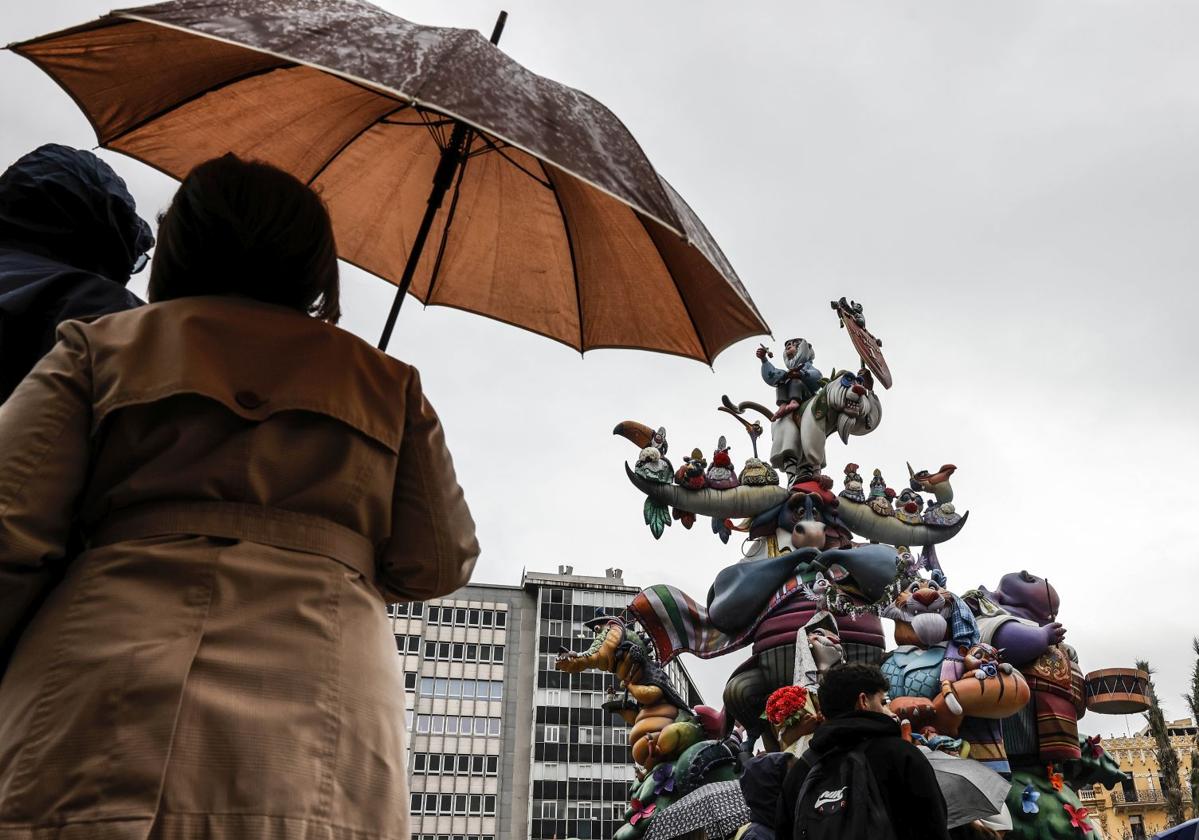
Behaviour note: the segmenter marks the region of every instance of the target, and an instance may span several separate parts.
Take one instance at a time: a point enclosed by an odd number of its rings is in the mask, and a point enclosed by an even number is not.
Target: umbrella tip
[[[501,10],[496,21],[490,40],[493,45],[497,45],[502,34],[508,15],[507,11]]]

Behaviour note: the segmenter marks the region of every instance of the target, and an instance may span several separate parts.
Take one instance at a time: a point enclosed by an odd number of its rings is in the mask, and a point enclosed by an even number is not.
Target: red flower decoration
[[[630,826],[636,825],[641,819],[652,817],[656,809],[656,803],[652,803],[644,807],[639,799],[633,799],[630,804],[634,810],[628,821]]]
[[[1085,741],[1084,747],[1089,753],[1092,758],[1098,760],[1104,755],[1105,751],[1101,744],[1101,736],[1097,735],[1087,737]]]
[[[764,716],[771,725],[777,727],[791,724],[796,722],[806,714],[806,705],[808,701],[808,689],[798,685],[791,685],[779,688],[772,693],[767,700]]]
[[[1076,808],[1068,803],[1063,803],[1063,807],[1071,817],[1071,826],[1085,833],[1092,831],[1092,827],[1086,820],[1088,813],[1088,809],[1084,807]]]

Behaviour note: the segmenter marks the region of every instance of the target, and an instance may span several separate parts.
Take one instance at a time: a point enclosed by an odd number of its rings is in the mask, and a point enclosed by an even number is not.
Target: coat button
[[[263,405],[268,400],[252,391],[245,390],[235,393],[235,401],[242,407],[248,410],[256,409]]]

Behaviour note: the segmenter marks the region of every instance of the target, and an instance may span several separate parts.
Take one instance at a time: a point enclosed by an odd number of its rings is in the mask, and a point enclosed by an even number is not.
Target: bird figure
[[[909,462],[907,465],[910,477],[910,486],[912,490],[933,493],[936,497],[938,502],[944,503],[953,501],[953,491],[950,483],[950,479],[956,470],[956,466],[949,464],[943,465],[937,473],[931,475],[928,470],[913,471]]]
[[[692,490],[702,490],[706,485],[705,472],[707,464],[700,449],[694,448],[690,456],[684,457],[684,463],[674,474],[675,483],[682,487]]]
[[[740,484],[729,455],[729,449],[725,436],[720,436],[713,454],[711,465],[707,468],[706,479],[707,486],[717,490],[723,490],[735,488]]]
[[[755,457],[747,459],[738,477],[739,483],[746,486],[777,486],[779,482],[779,476],[776,470],[768,464]]]
[[[727,395],[722,395],[722,406],[718,410],[729,414],[743,426],[749,435],[753,452],[754,458],[758,458],[757,442],[764,432],[763,426],[760,421],[749,422],[741,416],[746,410],[752,408],[768,418],[772,413],[759,403],[751,401],[734,404]]]
[[[635,421],[627,420],[618,424],[613,430],[613,434],[624,437],[642,450],[651,446],[659,451],[662,458],[673,474],[674,468],[666,457],[668,446],[665,427],[659,427],[655,430],[649,426]]]

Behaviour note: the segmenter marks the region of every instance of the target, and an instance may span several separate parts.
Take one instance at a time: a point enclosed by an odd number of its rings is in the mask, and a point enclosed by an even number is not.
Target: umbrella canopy
[[[1153,836],[1153,840],[1195,840],[1199,835],[1199,819],[1192,819],[1158,833]]]
[[[409,291],[425,304],[457,307],[531,330],[582,351],[604,347],[638,347],[710,362],[722,349],[743,338],[768,332],[765,322],[712,237],[679,195],[657,173],[629,132],[606,107],[577,90],[538,76],[512,60],[476,31],[416,25],[359,0],[182,0],[112,13],[98,21],[11,46],[54,78],[83,109],[103,146],[129,155],[180,179],[198,163],[227,152],[277,165],[319,190],[330,210],[342,259],[399,284],[426,212],[426,200],[447,147],[454,158],[446,205],[430,213],[429,248],[417,250]],[[469,128],[461,148],[451,148],[454,126]]]
[[[979,762],[920,747],[930,762],[943,795],[947,803],[949,828],[954,828],[977,819],[992,817],[1000,813],[1011,787],[1010,782]]]
[[[655,815],[646,834],[645,840],[671,840],[702,829],[711,840],[722,837],[731,838],[741,826],[751,821],[752,816],[738,781],[722,781],[705,785],[686,795]]]

